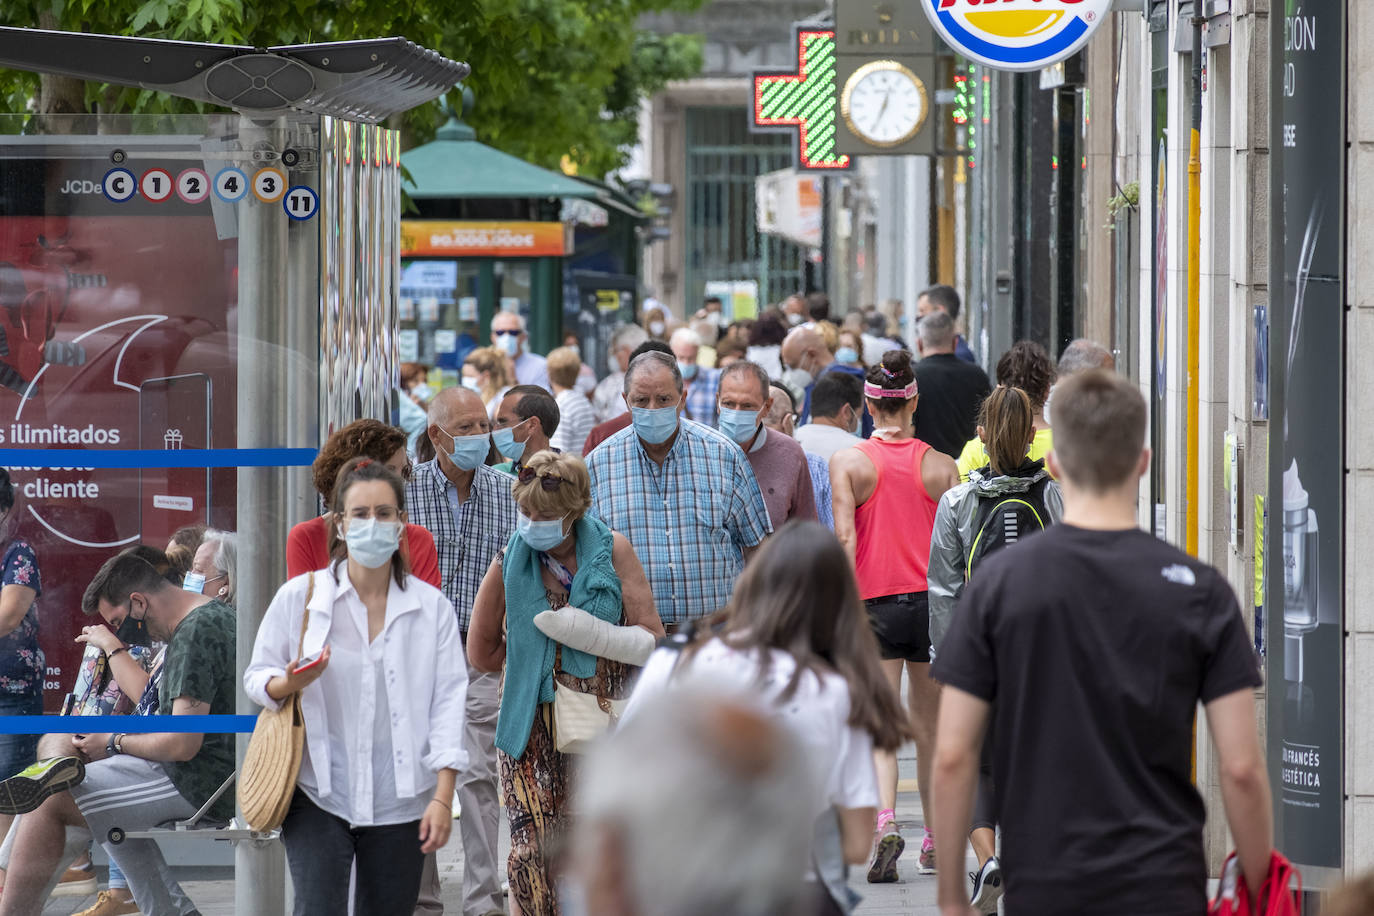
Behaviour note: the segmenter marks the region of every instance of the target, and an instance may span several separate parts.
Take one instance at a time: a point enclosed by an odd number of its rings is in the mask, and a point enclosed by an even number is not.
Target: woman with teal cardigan
[[[629,696],[628,666],[642,666],[664,633],[643,568],[628,540],[586,512],[591,504],[589,475],[581,457],[544,450],[527,460],[512,491],[521,515],[506,550],[492,561],[474,601],[467,646],[469,661],[478,671],[505,671],[496,736],[502,793],[511,827],[512,846],[508,866],[512,912],[527,916],[558,916],[557,884],[548,853],[548,841],[560,831],[568,809],[569,756],[558,751],[553,721],[554,682],[561,688],[615,700]]]

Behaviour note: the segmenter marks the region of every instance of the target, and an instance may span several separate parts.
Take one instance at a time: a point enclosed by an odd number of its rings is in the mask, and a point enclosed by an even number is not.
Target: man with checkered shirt
[[[670,634],[690,620],[710,615],[725,606],[746,559],[772,529],[760,487],[742,449],[716,430],[679,416],[684,382],[673,356],[649,351],[633,360],[624,377],[624,395],[632,416],[632,425],[601,444],[588,458],[594,514],[628,538],[645,569],[660,616]]]

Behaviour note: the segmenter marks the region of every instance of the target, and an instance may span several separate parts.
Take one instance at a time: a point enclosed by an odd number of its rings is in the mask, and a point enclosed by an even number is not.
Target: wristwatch
[[[121,755],[124,753],[122,749],[122,739],[126,733],[111,734],[107,742],[107,753],[112,756],[117,755]]]

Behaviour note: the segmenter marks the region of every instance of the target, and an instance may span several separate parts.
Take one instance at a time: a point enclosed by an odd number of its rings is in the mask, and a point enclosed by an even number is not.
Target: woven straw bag
[[[300,705],[300,695],[298,691],[282,701],[278,710],[263,709],[259,715],[242,765],[238,790],[239,802],[246,823],[252,830],[264,832],[278,828],[284,820],[295,790],[303,754],[305,731]],[[314,576],[312,571],[309,580],[297,658],[302,657],[304,639],[309,617],[309,602],[313,596]]]

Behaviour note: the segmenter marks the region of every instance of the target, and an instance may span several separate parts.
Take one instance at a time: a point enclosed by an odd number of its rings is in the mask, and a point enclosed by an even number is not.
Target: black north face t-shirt
[[[1261,685],[1257,661],[1233,592],[1219,572],[1142,531],[1092,531],[1061,524],[988,558],[965,591],[931,674],[937,680],[994,703],[995,718],[990,735],[1008,914],[1115,912],[1145,916],[1202,913],[1206,907],[1202,834],[1205,811],[1190,778],[1195,704]]]

